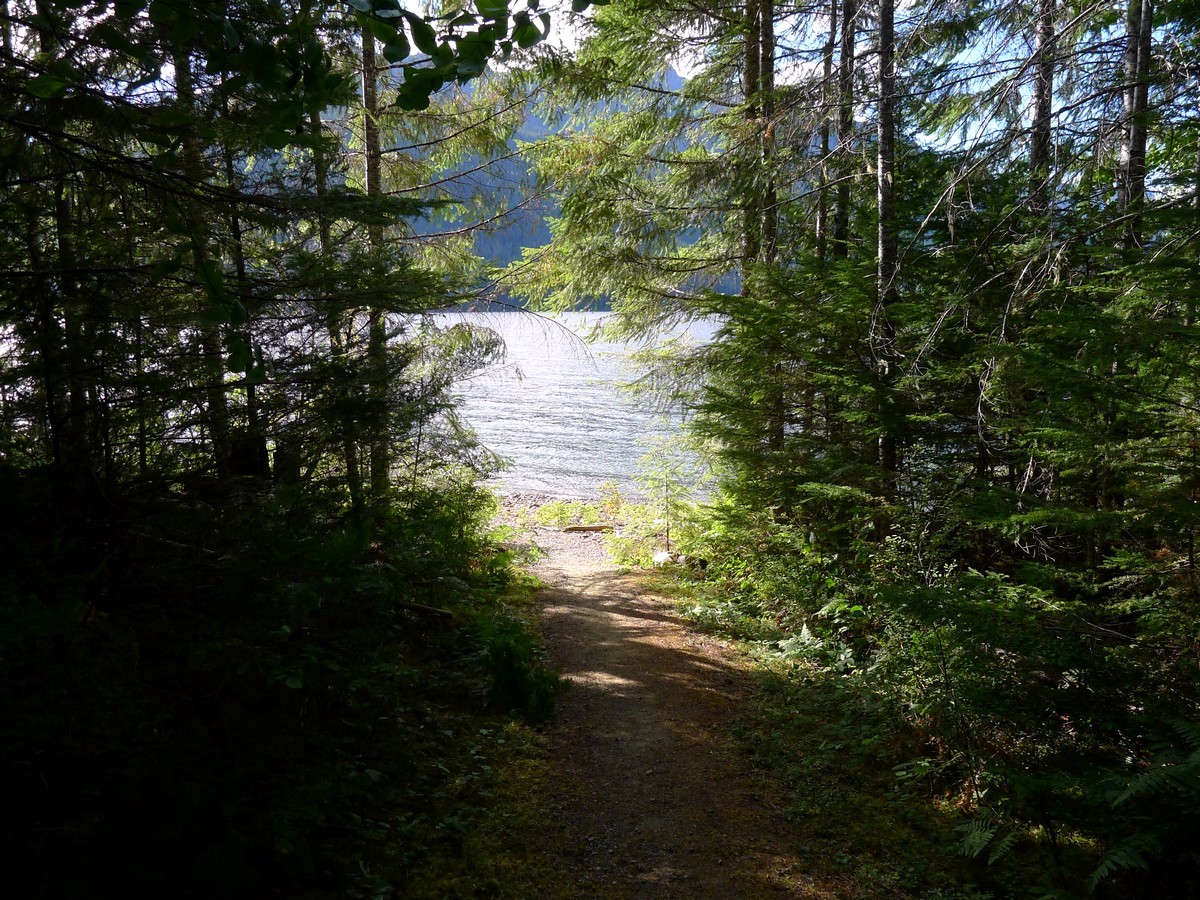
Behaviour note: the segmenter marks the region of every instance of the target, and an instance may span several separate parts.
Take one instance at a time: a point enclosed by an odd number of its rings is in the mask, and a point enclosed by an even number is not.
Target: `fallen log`
[[[582,532],[613,532],[613,525],[597,524],[595,525],[568,525],[561,530],[565,533]]]
[[[393,601],[393,605],[400,609],[436,616],[446,619],[453,619],[454,613],[448,610],[414,602],[400,601]]]

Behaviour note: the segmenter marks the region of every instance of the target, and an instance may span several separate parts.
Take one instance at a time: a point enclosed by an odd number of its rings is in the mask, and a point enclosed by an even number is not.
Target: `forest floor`
[[[781,795],[764,773],[749,768],[733,733],[754,686],[748,663],[727,643],[691,630],[673,614],[670,602],[646,590],[635,575],[622,573],[606,557],[599,534],[568,534],[542,527],[532,541],[547,554],[533,568],[544,585],[537,604],[551,663],[567,684],[559,697],[555,721],[545,734],[543,766],[524,788],[543,793],[539,812],[516,827],[507,849],[541,872],[535,896],[627,898],[695,898],[844,897],[856,895],[852,885],[810,876],[794,852],[800,841],[770,799]],[[509,872],[527,884],[520,860],[510,855]]]

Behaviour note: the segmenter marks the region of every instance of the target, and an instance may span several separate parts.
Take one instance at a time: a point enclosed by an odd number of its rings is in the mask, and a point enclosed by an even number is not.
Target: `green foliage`
[[[265,884],[306,890],[317,872],[335,893],[367,888],[366,870],[400,884],[409,868],[454,847],[490,781],[498,719],[514,708],[539,720],[551,712],[555,679],[536,664],[536,646],[520,621],[502,611],[507,582],[477,530],[492,501],[479,491],[395,507],[369,531],[329,516],[330,499],[249,489],[214,507],[185,499],[132,506],[127,527],[142,536],[132,545],[123,534],[89,537],[103,548],[102,565],[79,567],[79,546],[52,532],[7,527],[4,537],[26,563],[8,568],[2,602],[5,643],[0,675],[28,686],[5,697],[0,759],[33,763],[6,769],[6,829],[26,828],[22,864],[49,892],[115,896],[134,884],[177,891],[181,871],[194,880],[186,895],[256,896]],[[39,497],[32,486],[13,496],[13,505]],[[460,630],[470,622],[495,622],[489,629]],[[53,866],[66,853],[80,866]]]
[[[1145,871],[1150,869],[1149,859],[1161,852],[1162,846],[1158,837],[1152,834],[1141,834],[1128,837],[1119,842],[1107,851],[1089,880],[1089,886],[1094,890],[1107,878],[1122,869],[1137,869]]]
[[[665,549],[669,540],[676,549],[681,546],[679,542],[682,535],[679,530],[672,531],[668,521],[662,515],[660,509],[651,504],[623,500],[619,506],[618,519],[620,526],[614,533],[604,535],[604,544],[610,556],[618,565],[633,567],[647,567],[651,565],[655,554]]]
[[[639,459],[638,482],[648,506],[656,512],[666,532],[666,549],[672,549],[671,542],[686,544],[694,535],[694,528],[690,526],[696,516],[695,498],[704,492],[711,478],[708,468],[703,461],[703,448],[696,446],[684,436],[660,436],[640,441],[645,451]]]
[[[490,678],[487,701],[496,710],[502,712],[520,712],[532,723],[543,723],[553,715],[555,694],[561,686],[561,679],[547,668],[527,627],[521,620],[511,616],[501,615],[480,620],[474,628],[482,645]]]
[[[514,294],[554,307],[607,296],[622,338],[705,317],[720,325],[715,342],[643,353],[650,393],[687,409],[720,485],[706,514],[693,507],[674,446],[653,450],[644,501],[549,506],[545,523],[613,521],[612,552],[631,564],[673,545],[705,560],[692,611],[710,627],[732,628],[803,687],[809,730],[894,774],[897,797],[941,809],[948,846],[1000,893],[1195,890],[1197,734],[1200,688],[1194,661],[1200,613],[1195,541],[1198,519],[1196,97],[1194,3],[1162,7],[1143,35],[1111,9],[919,3],[901,10],[895,161],[857,123],[888,105],[868,86],[871,63],[846,58],[822,6],[744,20],[751,10],[619,0],[595,12],[577,54],[541,53],[537,72],[503,79],[538,95],[546,121],[583,124],[525,148],[541,183],[560,192],[550,240],[508,271]],[[456,422],[448,385],[499,352],[491,335],[419,326],[416,317],[484,278],[462,238],[410,253],[406,217],[497,202],[493,196],[414,201],[451,160],[509,153],[524,97],[501,86],[481,100],[436,94],[541,41],[549,27],[537,4],[482,0],[431,21],[390,0],[302,6],[126,0],[93,8],[55,1],[6,5],[0,78],[0,345],[0,476],[12,562],[0,576],[0,669],[8,682],[0,757],[31,865],[57,879],[233,894],[324,879],[326,857],[367,865],[381,843],[398,871],[467,828],[437,749],[462,735],[455,711],[478,704],[543,716],[553,687],[520,625],[486,600],[507,583],[506,557],[489,553],[479,536],[488,505],[472,482],[496,464]],[[355,106],[351,59],[364,32],[396,69],[377,120],[394,141],[381,197],[321,115]],[[702,43],[697,72],[683,85],[668,78],[667,62]],[[902,865],[885,889],[952,889]],[[459,754],[458,784],[482,782],[482,750]],[[1024,108],[1045,87],[1049,123]],[[886,210],[871,169],[901,196]],[[380,895],[396,886],[378,875],[358,887]],[[777,74],[783,59],[823,61]],[[778,718],[779,748],[799,738]]]
[[[541,525],[563,528],[572,525],[588,525],[601,523],[601,511],[596,505],[582,500],[553,499],[539,505],[534,512],[534,520]]]
[[[1153,754],[1124,785],[1107,791],[1119,826],[1108,830],[1115,835],[1089,879],[1093,889],[1122,870],[1151,870],[1155,862],[1172,861],[1191,867],[1200,856],[1200,848],[1194,839],[1200,798],[1200,728],[1193,722],[1168,720],[1168,733],[1160,733],[1153,746]],[[1110,785],[1120,785],[1120,776],[1110,778]]]
[[[893,763],[911,746],[915,736],[882,698],[842,675],[770,654],[767,642],[760,644],[760,684],[739,737],[751,759],[784,781],[786,795],[774,799],[803,836],[799,849],[810,870],[836,872],[862,896],[982,897],[1007,895],[976,875],[944,838],[956,819],[921,795],[900,790],[892,774]],[[702,597],[697,605],[706,607],[712,599]]]
[[[1115,891],[1132,890],[1122,872],[1139,867],[1162,879],[1192,858],[1196,780],[1195,728],[1176,717],[1194,707],[1193,681],[1179,679],[1179,650],[1163,652],[1160,627],[1176,634],[1179,623],[1146,625],[1144,646],[1119,624],[1129,615],[1152,620],[1158,602],[1180,611],[1192,608],[1170,590],[1148,603],[1155,567],[1123,560],[1120,579],[1065,579],[1057,567],[1027,569],[1022,576],[965,569],[955,562],[968,549],[952,530],[933,530],[929,517],[894,515],[888,536],[880,542],[870,529],[836,553],[815,549],[813,532],[766,514],[749,515],[720,497],[712,507],[702,542],[710,563],[701,580],[692,580],[683,609],[696,623],[751,642],[765,664],[837,689],[829,699],[850,722],[861,718],[861,697],[871,696],[881,716],[867,729],[869,746],[888,750],[876,763],[895,772],[890,790],[906,801],[942,809],[944,843],[957,854],[987,866],[974,877],[1011,887],[1024,882],[1032,865],[1050,873],[1045,891],[1081,892],[1113,880]]]
[[[954,831],[961,835],[958,850],[961,855],[970,858],[978,858],[986,849],[988,852],[986,858],[989,865],[993,865],[1010,853],[1019,839],[1019,831],[1009,831],[1004,833],[991,814],[986,811],[976,819],[955,827]]]
[[[461,22],[448,46],[422,17],[390,4],[130,3],[89,6],[71,2],[9,3],[2,25],[0,264],[11,274],[0,286],[0,483],[9,514],[0,530],[8,551],[0,583],[0,677],[24,690],[3,692],[0,746],[5,832],[21,861],[12,875],[40,896],[394,894],[414,864],[459,845],[485,790],[506,712],[488,709],[489,659],[470,622],[503,614],[512,561],[483,537],[494,501],[477,484],[497,463],[456,419],[451,386],[502,352],[489,331],[441,327],[423,314],[444,305],[468,275],[423,268],[408,248],[410,219],[436,204],[412,198],[399,164],[387,171],[398,196],[366,196],[358,149],[347,146],[359,78],[351,75],[362,27],[383,38],[388,59],[407,59],[400,37],[448,65],[464,80],[500,47],[469,37],[480,30]],[[409,101],[443,83],[425,75],[399,85]],[[530,642],[514,624],[498,644],[529,652]],[[528,709],[542,716],[550,700],[533,693]],[[492,4],[491,28],[509,14]],[[395,83],[382,99],[394,111]]]
[[[1119,66],[1081,64],[1126,39],[1108,12],[1088,13],[1055,37],[1051,182],[1037,184],[1027,116],[1013,98],[1029,96],[1039,55],[1010,59],[1002,48],[1025,47],[1031,17],[984,3],[951,10],[920,5],[899,25],[900,121],[897,137],[895,235],[902,257],[895,283],[881,284],[875,182],[874,138],[855,128],[836,134],[840,117],[877,103],[860,70],[839,84],[840,50],[822,16],[777,23],[777,58],[828,58],[830,80],[796,74],[770,91],[743,91],[745,41],[733,18],[650,8],[632,0],[605,10],[574,63],[561,67],[563,93],[577,104],[605,98],[607,115],[587,131],[539,149],[536,164],[546,181],[565,184],[551,244],[526,260],[530,298],[551,304],[598,285],[611,298],[622,336],[647,336],[662,324],[710,316],[720,327],[712,344],[644,355],[644,384],[662,403],[683,405],[717,472],[718,489],[685,542],[709,563],[703,574],[680,573],[701,596],[686,605],[693,620],[753,642],[765,659],[874,695],[911,737],[888,761],[900,791],[947,811],[943,840],[1003,892],[1151,894],[1181,879],[1194,889],[1193,803],[1193,751],[1164,723],[1197,720],[1200,682],[1193,665],[1198,605],[1196,563],[1195,259],[1195,92],[1163,69],[1152,74],[1147,183],[1162,184],[1137,203],[1127,194],[1137,177],[1108,142],[1111,113],[1096,101]],[[643,57],[665,58],[680,33],[706,33],[712,49],[698,73],[676,91],[651,89]],[[1195,24],[1176,11],[1156,15],[1153,54],[1196,45]],[[656,501],[669,521],[682,498],[665,479]],[[767,254],[760,240],[773,223],[775,244]],[[646,226],[646,204],[664,211]],[[755,127],[770,107],[772,129]]]

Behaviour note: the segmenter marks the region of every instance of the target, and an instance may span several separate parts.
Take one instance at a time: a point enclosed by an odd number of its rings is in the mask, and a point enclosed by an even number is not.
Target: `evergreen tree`
[[[963,756],[966,805],[975,805],[982,722],[1000,723],[987,751],[1012,761],[990,768],[1009,793],[993,807],[1068,821],[1114,848],[1098,873],[1142,865],[1128,836],[1140,812],[1097,825],[1103,785],[1153,770],[1157,740],[1179,759],[1191,752],[1163,723],[1197,717],[1198,684],[1181,666],[1195,614],[1194,265],[1197,234],[1195,20],[1188,6],[1015,3],[922,4],[893,10],[889,3],[648,5],[632,0],[602,9],[574,59],[548,61],[563,108],[580,114],[579,130],[535,150],[535,166],[563,203],[549,242],[513,271],[530,299],[552,305],[597,292],[612,296],[618,334],[646,335],[668,322],[712,315],[721,329],[707,347],[648,354],[645,384],[684,405],[725,464],[715,532],[738,538],[708,551],[741,557],[728,571],[781,573],[760,603],[814,623],[852,595],[864,611],[857,646],[866,672],[887,672],[885,691],[931,713],[911,717]],[[1036,681],[1051,660],[1087,685],[1096,706]],[[1165,823],[1189,820],[1190,787],[1160,798]],[[681,86],[666,84],[661,64],[691,52],[698,68]],[[830,603],[805,607],[807,586],[833,568]],[[1192,851],[1156,827],[1155,851],[1179,861]],[[1071,738],[1036,724],[1047,709],[1073,722]],[[1071,767],[1092,752],[1103,775],[1080,776]],[[1059,791],[1079,790],[1088,801],[1069,812]],[[1035,785],[1020,766],[1054,771]],[[994,701],[998,688],[1027,703]]]
[[[12,879],[39,896],[155,894],[249,896],[270,890],[374,891],[367,859],[381,859],[394,878],[412,847],[380,851],[367,821],[402,824],[438,779],[413,762],[434,749],[402,715],[422,698],[421,674],[463,657],[464,633],[427,628],[428,622],[470,618],[475,597],[504,578],[480,537],[489,498],[476,481],[493,463],[455,419],[451,385],[501,352],[493,337],[437,326],[424,315],[452,301],[447,281],[409,253],[410,222],[438,200],[421,189],[391,194],[381,162],[383,131],[362,138],[362,126],[424,106],[444,83],[470,80],[492,59],[544,35],[531,11],[490,3],[450,21],[428,20],[384,0],[375,3],[8,0],[0,14],[0,487],[6,502],[0,594],[4,827],[18,860]],[[395,72],[372,79],[372,38]],[[480,674],[457,664],[436,690]],[[364,770],[396,787],[381,792]]]

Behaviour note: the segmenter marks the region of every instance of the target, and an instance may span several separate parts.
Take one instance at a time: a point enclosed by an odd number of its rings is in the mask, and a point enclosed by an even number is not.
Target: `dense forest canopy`
[[[1043,895],[1133,890],[1129,870],[1150,869],[1146,890],[1196,882],[1200,753],[1196,533],[1200,520],[1200,400],[1196,386],[1200,250],[1200,8],[1194,0],[1097,2],[613,0],[573,19],[577,48],[545,47],[550,21],[538,4],[480,0],[419,13],[394,0],[203,2],[6,0],[0,20],[0,487],[8,503],[0,588],[5,683],[4,784],[50,896],[88,879],[165,887],[182,865],[222,876],[196,894],[289,883],[341,885],[321,849],[334,844],[363,871],[387,816],[369,804],[438,796],[424,717],[460,670],[482,642],[527,649],[519,630],[489,629],[452,642],[431,623],[477,602],[505,578],[480,536],[488,501],[478,482],[495,462],[456,420],[451,385],[503,352],[485,329],[435,327],[423,313],[496,290],[551,310],[607,297],[613,333],[632,338],[690,318],[720,322],[716,341],[647,352],[641,387],[687,409],[718,474],[719,492],[686,537],[710,563],[708,585],[773,622],[780,657],[861,688],[891,746],[911,748],[898,773],[964,817],[962,852],[999,861],[1018,852],[1044,866]],[[550,209],[549,240],[500,272],[474,254],[473,222],[496,230],[532,207]],[[414,772],[375,790],[389,748]],[[538,705],[526,683],[501,706]],[[63,852],[82,860],[78,872],[53,868]]]

